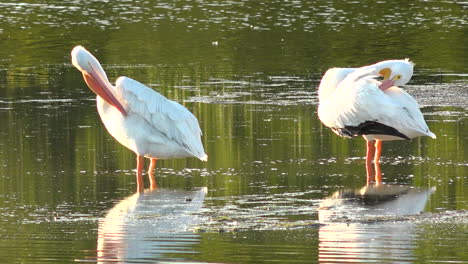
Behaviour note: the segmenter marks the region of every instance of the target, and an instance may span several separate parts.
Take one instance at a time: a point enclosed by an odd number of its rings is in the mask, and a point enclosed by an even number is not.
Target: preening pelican
[[[127,77],[118,77],[115,86],[111,85],[105,73],[98,60],[82,46],[77,46],[71,51],[72,64],[82,72],[84,80],[88,86],[97,96],[96,100],[98,112],[108,132],[120,143],[137,154],[137,169],[136,174],[138,191],[143,191],[143,182],[142,171],[145,156],[151,160],[148,171],[151,187],[155,189],[156,183],[153,171],[156,166],[157,159],[164,159],[190,157],[195,157],[203,161],[208,160],[201,142],[202,133],[196,117],[179,103],[169,100],[162,95],[134,80]]]
[[[367,181],[370,182],[373,174],[377,183],[381,182],[381,173],[379,161],[382,149],[382,141],[395,140],[409,140],[416,137],[425,136],[436,137],[429,129],[415,99],[403,90],[397,87],[405,84],[411,79],[413,72],[413,63],[407,60],[389,60],[358,68],[333,68],[328,70],[323,77],[318,89],[319,101],[318,114],[319,118],[324,125],[330,128],[337,134],[344,137],[352,137],[361,135],[365,138],[367,147],[366,161]],[[383,76],[383,82],[375,80],[379,76]],[[375,175],[372,166],[372,157],[374,159]]]

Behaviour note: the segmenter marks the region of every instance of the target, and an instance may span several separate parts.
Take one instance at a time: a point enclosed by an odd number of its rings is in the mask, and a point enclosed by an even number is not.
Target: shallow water
[[[39,1],[0,3],[0,210],[0,263],[100,262],[117,261],[136,263],[174,262],[257,263],[332,263],[355,262],[397,263],[463,263],[468,261],[467,241],[468,114],[466,4],[447,1],[408,2],[404,1],[353,2],[307,1],[271,1],[263,3],[252,1],[119,1]],[[354,193],[365,188],[364,141],[359,138],[351,140],[339,138],[320,124],[316,116],[317,98],[316,88],[323,73],[330,67],[363,65],[385,59],[410,57],[416,64],[414,77],[404,88],[418,100],[429,126],[438,138],[385,143],[381,164],[387,186],[403,186],[397,194],[385,193],[385,199],[370,205]],[[96,113],[94,97],[70,62],[69,52],[75,44],[83,44],[100,59],[111,80],[121,75],[132,77],[187,107],[197,116],[204,133],[203,142],[210,159],[206,164],[192,158],[158,162],[157,178],[160,189],[135,196],[135,156],[107,134]],[[415,190],[428,193],[423,199],[407,195]],[[387,213],[405,209],[407,204],[411,205],[402,216]],[[203,186],[207,192],[194,198]]]

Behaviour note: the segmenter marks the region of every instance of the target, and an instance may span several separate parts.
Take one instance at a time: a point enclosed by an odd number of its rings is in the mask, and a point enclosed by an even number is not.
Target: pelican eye
[[[396,75],[394,78],[394,80],[399,80],[403,77],[400,75]]]

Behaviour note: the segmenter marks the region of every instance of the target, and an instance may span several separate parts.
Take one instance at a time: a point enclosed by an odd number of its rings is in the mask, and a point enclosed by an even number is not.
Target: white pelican
[[[143,191],[143,182],[142,171],[145,156],[151,160],[148,171],[151,187],[155,189],[156,183],[153,172],[157,159],[181,158],[186,157],[196,157],[203,161],[207,160],[201,140],[201,130],[196,117],[179,103],[169,100],[160,94],[140,83],[127,77],[118,77],[115,86],[112,86],[98,60],[82,46],[77,46],[71,51],[72,64],[82,72],[84,80],[89,87],[97,96],[96,102],[99,114],[108,132],[120,143],[137,154],[137,167],[136,174],[138,191]]]
[[[413,63],[407,60],[389,60],[358,68],[333,68],[328,70],[323,77],[318,89],[319,101],[318,114],[319,118],[325,126],[329,127],[337,134],[344,137],[351,137],[362,135],[367,142],[366,167],[368,183],[373,175],[372,159],[374,155],[375,179],[377,183],[381,182],[381,172],[379,162],[382,149],[382,141],[395,140],[409,140],[416,137],[425,136],[436,137],[427,126],[417,103],[408,93],[396,86],[405,85],[413,75]],[[383,82],[375,80],[376,76],[383,76]]]

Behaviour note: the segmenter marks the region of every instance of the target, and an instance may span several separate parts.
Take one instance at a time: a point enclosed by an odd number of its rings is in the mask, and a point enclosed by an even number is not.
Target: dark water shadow
[[[203,205],[207,191],[206,187],[193,191],[158,189],[137,193],[122,200],[109,211],[105,218],[100,221],[98,230],[97,253],[97,263],[120,262],[153,262],[157,260],[170,260],[167,254],[178,253],[179,257],[183,252],[192,253],[190,247],[199,243],[199,236],[190,231],[191,227],[197,224],[200,220],[196,213],[200,211]]]
[[[417,238],[417,224],[408,217],[417,215],[422,212],[429,198],[435,189],[419,188],[406,185],[395,185],[381,184],[365,186],[359,189],[338,191],[322,201],[319,210],[319,220],[321,224],[319,231],[319,263],[370,262],[386,262],[410,263],[417,259],[413,254]]]

